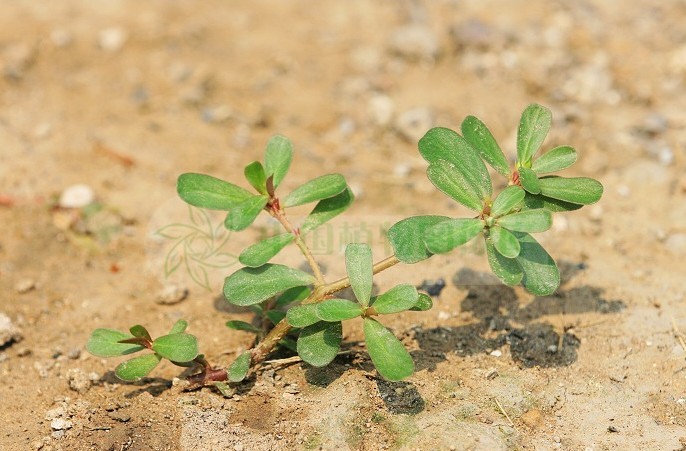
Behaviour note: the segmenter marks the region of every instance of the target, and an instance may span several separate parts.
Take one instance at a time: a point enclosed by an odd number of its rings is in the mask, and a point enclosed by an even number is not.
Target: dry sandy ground
[[[686,450],[686,354],[680,330],[686,330],[684,263],[686,248],[686,3],[682,1],[362,1],[149,1],[0,1],[0,309],[18,330],[0,350],[0,450],[250,450],[255,449]],[[394,267],[377,278],[378,288],[442,277],[448,283],[430,312],[406,314],[388,323],[412,350],[419,371],[405,383],[391,384],[375,379],[368,358],[356,343],[361,337],[358,325],[344,330],[351,351],[325,370],[275,364],[228,399],[210,390],[178,394],[170,384],[178,369],[165,365],[139,384],[121,384],[111,372],[117,362],[90,357],[83,348],[93,328],[144,324],[160,335],[178,318],[186,318],[209,358],[224,366],[250,344],[251,336],[224,328],[227,319],[251,320],[250,313],[228,308],[219,296],[222,279],[236,263],[208,272],[208,290],[189,277],[189,267],[165,280],[164,261],[170,243],[154,234],[161,226],[193,219],[175,196],[175,177],[195,170],[238,181],[244,165],[261,156],[266,139],[278,132],[293,139],[297,158],[284,188],[291,188],[319,173],[342,172],[359,196],[346,218],[318,248],[331,278],[341,275],[340,240],[372,239],[377,257],[383,255],[382,226],[410,214],[464,214],[429,185],[415,147],[417,138],[433,125],[457,127],[466,114],[479,115],[511,152],[521,109],[535,101],[551,107],[556,121],[545,146],[570,143],[580,152],[580,163],[569,173],[600,178],[607,190],[600,204],[563,216],[541,239],[564,270],[564,283],[555,295],[539,299],[493,282],[477,248],[414,265]],[[102,209],[79,211],[55,209],[56,199],[68,186],[81,183],[91,186]],[[172,282],[190,291],[186,299],[172,306],[155,303],[158,293]],[[220,245],[234,255],[260,231],[230,237]]]

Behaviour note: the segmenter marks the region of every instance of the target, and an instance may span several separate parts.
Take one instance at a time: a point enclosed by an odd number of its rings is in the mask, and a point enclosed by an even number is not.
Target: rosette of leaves
[[[585,178],[539,177],[540,174],[566,168],[576,160],[576,152],[569,146],[555,148],[538,159],[533,160],[550,127],[550,111],[538,105],[530,105],[523,113],[518,136],[518,159],[511,174],[506,158],[490,132],[477,118],[470,116],[462,124],[463,136],[447,128],[432,128],[419,142],[419,152],[428,163],[427,176],[436,187],[454,200],[478,214],[473,218],[450,218],[442,216],[416,216],[401,221],[389,229],[388,236],[398,259],[407,263],[415,263],[438,253],[446,253],[480,235],[484,237],[489,263],[494,274],[507,285],[522,283],[527,290],[538,295],[548,295],[556,290],[560,281],[559,271],[554,261],[541,245],[530,234],[547,230],[552,226],[552,212],[575,209],[598,200],[602,194],[602,185],[593,179]],[[511,177],[509,186],[494,198],[492,181],[484,160],[505,177]]]
[[[197,338],[193,335],[185,333],[187,322],[183,320],[178,320],[168,333],[153,340],[146,328],[140,325],[136,325],[130,328],[128,333],[112,329],[99,328],[93,331],[87,344],[87,350],[93,355],[100,357],[111,357],[124,356],[146,350],[152,351],[122,362],[115,369],[116,376],[125,381],[134,381],[146,376],[164,359],[169,360],[172,364],[183,367],[189,367],[197,365],[203,358],[198,352]]]
[[[317,202],[315,206],[299,229],[272,236],[245,249],[239,256],[239,261],[245,266],[258,268],[268,262],[286,246],[294,241],[297,235],[304,236],[344,211],[350,206],[353,200],[353,195],[342,175],[338,174],[329,174],[318,177],[299,186],[282,198],[277,197],[277,189],[281,184],[289,170],[293,154],[292,143],[286,138],[277,134],[268,141],[263,162],[255,161],[247,165],[244,170],[245,177],[253,192],[234,184],[205,174],[189,173],[182,174],[177,180],[177,192],[184,201],[195,206],[208,209],[228,211],[224,223],[225,227],[232,231],[242,231],[254,222],[260,212],[265,211],[273,215],[283,213],[286,208]]]
[[[353,243],[346,246],[345,259],[347,272],[356,301],[336,298],[326,299],[319,303],[296,306],[287,311],[287,319],[290,324],[301,329],[297,344],[297,352],[304,361],[314,366],[323,366],[329,364],[339,352],[342,338],[342,321],[361,318],[364,324],[365,343],[372,362],[381,376],[389,380],[401,380],[411,375],[414,370],[414,364],[407,350],[389,329],[384,326],[376,317],[411,310],[428,310],[433,303],[427,295],[419,293],[413,285],[401,284],[377,296],[372,296],[372,252],[368,245]]]

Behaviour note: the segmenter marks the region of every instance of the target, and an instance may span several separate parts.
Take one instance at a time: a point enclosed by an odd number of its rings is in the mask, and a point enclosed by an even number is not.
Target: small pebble
[[[14,325],[9,317],[3,313],[0,313],[0,347],[4,346],[10,343],[20,341],[23,337],[20,330]]]
[[[72,422],[68,420],[61,418],[56,418],[51,421],[50,425],[53,430],[64,430],[72,428]]]
[[[667,250],[677,256],[682,255],[680,256],[686,255],[686,233],[672,233],[665,239],[664,244]]]
[[[619,432],[618,428],[613,425],[610,425],[607,430],[612,433],[617,433]]]
[[[400,136],[405,139],[413,143],[418,142],[421,137],[433,126],[435,121],[433,111],[427,107],[417,107],[406,111],[399,115],[396,119],[394,126]]]
[[[128,33],[122,27],[112,27],[102,30],[98,35],[98,44],[101,49],[110,52],[117,52],[124,46],[128,38]]]
[[[171,305],[179,303],[186,299],[190,291],[186,288],[175,285],[167,285],[161,289],[158,293],[156,297],[156,303],[164,305]]]
[[[116,411],[114,411],[108,413],[108,417],[114,420],[121,422],[127,422],[131,420],[131,415],[124,413]]]
[[[499,376],[499,375],[498,371],[494,368],[490,368],[485,374],[485,378],[488,380],[492,380]]]
[[[219,106],[204,108],[201,113],[202,121],[209,123],[217,124],[225,122],[232,118],[234,114],[233,110],[230,106],[226,105],[219,105]]]
[[[388,95],[378,94],[370,99],[368,105],[368,109],[374,123],[379,126],[385,127],[391,124],[395,111],[395,105],[393,101]]]
[[[64,416],[66,413],[66,411],[64,407],[57,407],[55,408],[47,411],[45,415],[45,420],[51,421],[57,418]]]
[[[100,375],[95,372],[88,373],[81,369],[78,368],[68,369],[67,376],[68,384],[70,389],[79,393],[80,394],[86,393],[93,385],[96,382],[100,379]]]
[[[491,356],[498,357],[502,356],[502,351],[499,350],[495,350],[490,353]]]
[[[28,292],[34,289],[35,287],[35,282],[33,279],[27,278],[23,278],[18,281],[14,286],[15,291],[20,294],[23,294]]]
[[[427,26],[422,24],[409,24],[397,28],[392,34],[390,38],[389,45],[391,51],[402,57],[412,60],[418,60],[433,61],[438,55],[440,51],[440,45],[437,37],[433,30]]]
[[[93,189],[87,185],[83,184],[78,184],[67,187],[62,193],[59,198],[58,205],[62,208],[82,208],[94,202],[95,196]]]

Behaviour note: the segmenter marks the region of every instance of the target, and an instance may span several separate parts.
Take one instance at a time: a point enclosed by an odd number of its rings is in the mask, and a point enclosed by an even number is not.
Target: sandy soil
[[[21,0],[0,2],[0,310],[7,343],[0,348],[0,450],[250,450],[255,449],[686,450],[686,350],[678,329],[686,330],[684,259],[686,255],[686,4],[682,1],[401,1],[262,1],[40,2]],[[431,188],[414,143],[432,125],[457,127],[466,114],[478,115],[511,152],[520,111],[534,100],[552,108],[556,122],[545,146],[572,143],[582,158],[571,174],[597,177],[605,184],[606,194],[600,204],[560,217],[542,239],[564,271],[564,283],[554,296],[539,298],[492,282],[483,256],[474,247],[416,265],[395,267],[377,278],[378,288],[442,278],[448,283],[430,312],[407,314],[388,322],[411,349],[419,371],[404,384],[378,381],[358,341],[362,335],[357,324],[344,330],[350,352],[324,370],[276,363],[228,399],[210,390],[181,394],[171,385],[178,369],[165,364],[139,384],[120,384],[111,373],[117,362],[90,357],[83,348],[93,328],[146,324],[154,334],[163,334],[178,317],[187,319],[210,360],[225,365],[250,344],[251,336],[224,328],[226,319],[252,320],[250,313],[229,308],[219,295],[223,276],[236,268],[230,257],[203,279],[201,269],[185,268],[165,279],[164,266],[171,242],[154,233],[167,224],[221,223],[220,218],[197,219],[175,198],[175,178],[191,170],[239,181],[244,165],[261,156],[266,139],[278,132],[293,139],[297,159],[284,187],[291,188],[319,173],[342,172],[359,196],[356,205],[317,247],[331,279],[342,274],[340,243],[364,234],[381,257],[383,225],[412,214],[465,213]],[[54,208],[61,192],[77,183],[92,187],[101,209],[69,210]],[[256,231],[212,241],[232,255],[272,225],[264,221]],[[168,306],[155,301],[171,284],[190,292],[183,301]],[[279,258],[299,264],[295,253]]]

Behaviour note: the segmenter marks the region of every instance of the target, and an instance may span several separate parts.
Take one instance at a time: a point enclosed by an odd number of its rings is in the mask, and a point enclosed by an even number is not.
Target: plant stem
[[[322,286],[321,289],[323,291],[323,295],[328,295],[337,292],[350,286],[350,281],[348,277],[345,277],[326,285]],[[372,268],[372,273],[376,274],[382,271],[391,267],[400,262],[395,255],[392,255],[374,264]]]

